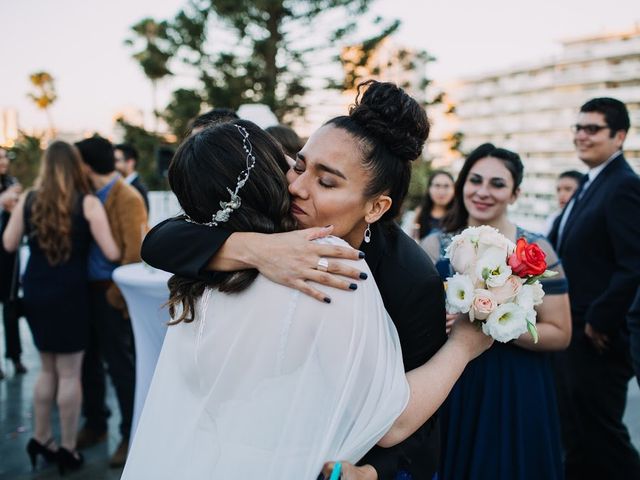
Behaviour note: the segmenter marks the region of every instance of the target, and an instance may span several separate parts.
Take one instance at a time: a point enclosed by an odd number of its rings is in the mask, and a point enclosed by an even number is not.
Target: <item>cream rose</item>
[[[497,306],[497,302],[491,292],[485,289],[475,289],[474,294],[469,313],[469,317],[472,322],[476,320],[484,320],[494,311]]]
[[[450,259],[451,265],[456,273],[466,274],[473,269],[476,259],[476,249],[470,238],[459,235],[453,238],[451,244],[447,249],[446,256]]]
[[[497,303],[501,304],[513,301],[520,291],[523,285],[523,280],[514,275],[510,275],[502,286],[492,287],[488,287],[488,289],[493,295]]]

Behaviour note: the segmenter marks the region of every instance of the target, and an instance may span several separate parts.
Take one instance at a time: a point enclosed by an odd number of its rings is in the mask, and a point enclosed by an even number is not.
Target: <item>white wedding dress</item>
[[[370,270],[364,261],[351,263],[370,276],[353,292],[331,290],[332,304],[323,304],[294,290],[274,283],[260,275],[249,288],[238,294],[224,294],[208,288],[197,303],[195,321],[169,327],[122,478],[126,479],[315,480],[326,460],[346,460],[355,463],[379,440],[406,406],[410,392],[405,377],[397,333],[385,309]],[[330,238],[321,242],[344,245],[342,240]]]

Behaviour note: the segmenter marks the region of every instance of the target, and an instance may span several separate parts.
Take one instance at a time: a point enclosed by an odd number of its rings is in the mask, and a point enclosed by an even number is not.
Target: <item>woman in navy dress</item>
[[[485,143],[469,155],[455,184],[455,205],[443,223],[443,232],[436,232],[425,239],[422,245],[434,262],[443,279],[452,274],[449,262],[444,256],[452,237],[468,226],[490,225],[514,242],[520,237],[537,244],[546,254],[547,268],[559,272],[557,276],[542,282],[545,292],[543,303],[536,308],[539,341],[536,345],[528,333],[507,344],[495,342],[492,347],[468,365],[442,408],[442,445],[440,470],[442,479],[547,480],[560,479],[563,475],[559,423],[554,384],[548,352],[565,349],[569,343],[571,328],[567,284],[556,254],[545,238],[527,231],[509,221],[506,208],[516,201],[523,175],[523,166],[518,154]]]
[[[57,461],[60,469],[80,466],[83,458],[76,451],[76,436],[81,404],[81,370],[83,353],[88,339],[88,323],[89,319],[87,265],[89,247],[93,238],[110,260],[118,260],[120,252],[111,234],[106,214],[98,198],[90,194],[88,180],[85,176],[79,154],[74,147],[64,142],[56,141],[49,146],[43,156],[40,173],[33,190],[22,196],[15,208],[3,236],[5,250],[16,251],[23,233],[27,236],[30,252],[23,283],[25,310],[35,344],[39,352],[42,367],[35,385],[34,400],[34,435],[27,445],[27,450],[34,468],[39,454],[49,461]],[[54,402],[57,402],[61,426],[60,449],[53,440],[50,415]]]

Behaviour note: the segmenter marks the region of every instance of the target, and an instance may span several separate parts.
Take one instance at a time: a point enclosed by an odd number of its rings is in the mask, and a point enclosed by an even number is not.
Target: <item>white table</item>
[[[171,274],[151,267],[142,263],[137,263],[118,267],[113,273],[113,279],[122,292],[127,304],[132,324],[136,354],[136,379],[133,416],[131,430],[131,438],[133,438],[160,352],[167,328],[167,323],[170,319],[167,308],[163,306],[168,299],[169,293],[167,282]]]

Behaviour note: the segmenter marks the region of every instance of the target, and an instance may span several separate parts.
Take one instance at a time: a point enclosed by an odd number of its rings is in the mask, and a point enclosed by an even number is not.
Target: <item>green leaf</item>
[[[536,326],[532,323],[528,321],[527,322],[527,328],[529,332],[533,339],[534,343],[538,343],[539,338]]]

